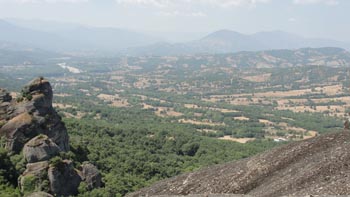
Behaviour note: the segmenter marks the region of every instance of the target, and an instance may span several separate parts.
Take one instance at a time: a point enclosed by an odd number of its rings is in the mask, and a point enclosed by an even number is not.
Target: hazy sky
[[[93,26],[103,26],[124,28],[152,32],[197,32],[206,33],[222,29],[229,29],[244,33],[254,33],[259,31],[282,30],[310,37],[322,37],[350,41],[350,0],[0,0],[0,18],[10,18],[33,19],[51,20],[69,22],[76,22]]]

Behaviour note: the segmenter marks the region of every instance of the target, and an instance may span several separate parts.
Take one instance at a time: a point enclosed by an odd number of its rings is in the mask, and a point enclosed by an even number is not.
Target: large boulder
[[[7,141],[6,146],[6,148],[12,151],[19,152],[20,152],[23,147],[23,144],[27,142],[30,139],[38,134],[36,129],[34,128],[36,127],[33,120],[33,116],[32,116],[26,112],[25,112],[13,118],[7,122],[1,127],[0,132],[1,135],[5,135]]]
[[[59,154],[60,150],[60,148],[50,139],[45,135],[38,135],[38,136],[34,138],[27,143],[26,143],[24,147],[23,152],[25,158],[28,163],[32,163],[36,162],[45,161],[50,159],[55,156]]]
[[[48,169],[48,176],[50,183],[50,191],[54,194],[58,196],[64,196],[77,195],[78,193],[78,188],[82,180],[78,173],[79,172],[75,169],[74,169],[72,161],[66,160],[55,163]]]
[[[19,187],[22,193],[26,195],[36,191],[49,191],[49,182],[47,176],[47,171],[49,167],[49,162],[47,161],[42,161],[44,162],[31,163],[27,164],[25,172],[20,176],[19,181]]]
[[[8,150],[17,153],[21,151],[25,143],[34,137],[40,134],[46,135],[51,139],[59,146],[61,151],[69,151],[69,139],[66,128],[60,117],[52,106],[53,92],[50,83],[41,77],[35,79],[23,88],[21,97],[20,97],[14,101],[9,102],[8,94],[4,90],[0,91],[0,99],[6,102],[0,102],[0,136],[6,136],[7,141],[6,146]],[[26,121],[20,121],[25,118]]]
[[[81,166],[81,177],[84,182],[86,182],[88,191],[89,190],[93,190],[92,189],[101,187],[102,185],[102,177],[100,173],[96,167],[92,164],[88,162],[87,162],[82,165]]]

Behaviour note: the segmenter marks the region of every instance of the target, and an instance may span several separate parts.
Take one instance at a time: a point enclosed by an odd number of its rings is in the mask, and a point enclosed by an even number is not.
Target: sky
[[[326,38],[344,41],[350,41],[350,0],[0,0],[0,18],[36,19],[78,23],[91,26],[108,27],[114,27],[153,33],[175,35],[200,35],[223,29],[228,29],[247,34],[263,31],[272,31],[279,30],[314,38]]]

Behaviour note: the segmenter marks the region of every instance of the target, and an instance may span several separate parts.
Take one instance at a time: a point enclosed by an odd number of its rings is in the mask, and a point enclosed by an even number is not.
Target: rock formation
[[[23,152],[25,158],[28,163],[32,163],[36,162],[45,161],[50,159],[55,156],[59,154],[60,150],[60,148],[50,139],[45,135],[38,135],[38,136],[32,139],[27,143],[26,143],[24,147]]]
[[[223,196],[223,194],[243,194],[253,196],[271,197],[276,196],[338,195],[350,195],[350,131],[343,131],[322,135],[315,138],[278,147],[253,157],[229,163],[211,167],[195,172],[182,175],[157,183],[150,187],[131,194],[129,196],[175,195],[212,196]]]
[[[82,165],[81,166],[81,176],[83,180],[87,183],[87,189],[90,190],[94,188],[98,188],[102,186],[101,177],[102,179],[101,175],[98,170],[93,164],[87,162]]]
[[[79,185],[82,180],[82,179],[79,175],[77,170],[73,168],[73,164],[72,162],[68,160],[63,160],[65,161],[60,162],[55,165],[50,166],[48,170],[48,176],[50,183],[50,191],[51,191],[58,196],[65,196],[74,195],[78,194],[78,189]]]
[[[14,99],[10,100],[9,94],[4,90],[0,90],[0,119],[2,122],[0,130],[0,136],[6,136],[7,143],[6,146],[8,150],[18,153],[22,150],[24,144],[34,137],[40,134],[46,135],[58,145],[62,151],[69,151],[69,141],[67,131],[60,117],[52,106],[52,101],[53,95],[51,86],[49,82],[42,78],[37,78],[23,88],[21,96],[15,100]]]
[[[0,88],[0,136],[5,138],[6,142],[6,148],[11,152],[17,154],[23,150],[23,155],[27,163],[25,172],[19,177],[19,187],[24,195],[35,196],[68,196],[78,194],[78,187],[82,181],[86,182],[87,188],[90,190],[101,186],[101,175],[95,166],[89,163],[85,163],[79,167],[80,170],[74,168],[72,160],[63,160],[59,157],[60,153],[69,151],[69,137],[65,126],[60,117],[52,106],[53,93],[50,83],[41,77],[32,81],[22,89],[21,96],[14,100],[6,90]]]

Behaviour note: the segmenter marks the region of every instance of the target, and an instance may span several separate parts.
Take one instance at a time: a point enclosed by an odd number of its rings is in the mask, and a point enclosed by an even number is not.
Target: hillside
[[[256,196],[275,196],[292,195],[296,196],[311,195],[345,195],[350,194],[349,176],[350,168],[349,152],[350,144],[350,132],[348,130],[340,132],[336,132],[320,136],[319,137],[278,147],[266,152],[253,157],[221,165],[214,166],[195,172],[182,175],[157,183],[150,187],[131,194],[128,196],[176,195],[201,194],[246,194]]]

